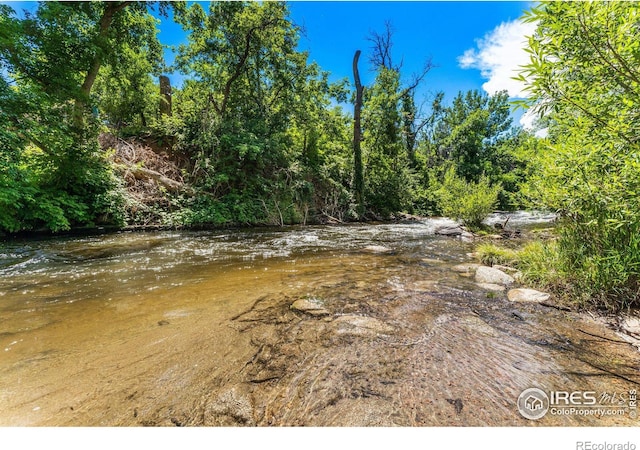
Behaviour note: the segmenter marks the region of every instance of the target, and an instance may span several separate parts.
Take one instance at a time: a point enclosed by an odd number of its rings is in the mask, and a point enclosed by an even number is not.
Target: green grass
[[[478,258],[483,264],[488,266],[499,265],[516,266],[519,258],[518,255],[518,251],[496,245],[492,243],[486,243],[486,242],[478,245],[475,250]]]

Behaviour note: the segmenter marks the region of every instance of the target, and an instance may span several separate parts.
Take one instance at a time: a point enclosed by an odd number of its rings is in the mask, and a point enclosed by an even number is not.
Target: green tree
[[[637,25],[640,14],[640,6],[633,2],[546,2],[534,7],[524,19],[538,24],[536,32],[529,40],[530,64],[523,69],[520,79],[529,83],[529,105],[545,115],[549,124],[549,146],[540,159],[541,170],[533,179],[532,192],[539,204],[558,212],[561,218],[559,249],[562,267],[556,268],[565,274],[575,298],[616,309],[640,301],[640,150],[638,142],[640,117],[640,32]]]
[[[396,70],[380,66],[374,84],[365,91],[363,115],[364,140],[365,198],[368,206],[375,212],[387,217],[392,213],[410,209],[412,190],[414,184],[412,175],[409,169],[409,159],[403,145],[402,134],[401,96],[399,74]]]
[[[131,48],[144,45],[159,48],[150,38],[156,36],[151,31],[155,23],[148,20],[148,4],[141,2],[42,2],[35,13],[19,19],[11,8],[4,6],[0,9],[0,61],[2,94],[8,101],[3,106],[3,119],[8,125],[4,133],[15,137],[7,139],[11,146],[1,149],[9,156],[2,159],[9,169],[20,167],[21,176],[12,182],[12,200],[16,206],[5,212],[10,216],[0,222],[11,225],[5,229],[12,231],[44,226],[53,230],[67,229],[73,225],[90,224],[98,220],[114,220],[117,199],[113,192],[114,181],[107,163],[97,148],[97,125],[93,113],[92,89],[101,67],[108,62],[114,67],[125,43]]]
[[[489,96],[476,90],[460,93],[454,98],[452,105],[448,107],[441,107],[441,99],[437,99],[437,104],[434,109],[437,119],[433,124],[433,130],[431,134],[432,164],[440,166],[447,162],[452,162],[456,167],[458,174],[468,181],[477,181],[490,168],[494,146],[511,126],[510,108],[506,91],[500,92],[493,96]]]
[[[213,2],[207,14],[198,3],[179,14],[179,20],[190,35],[188,44],[181,46],[177,62],[181,71],[190,77],[174,99],[176,115],[181,122],[180,145],[192,159],[194,180],[203,193],[199,201],[211,211],[226,210],[217,218],[226,217],[228,221],[280,223],[303,221],[317,199],[314,195],[314,182],[320,180],[320,167],[324,165],[326,128],[339,123],[337,116],[327,112],[330,94],[345,97],[338,86],[331,86],[315,64],[307,64],[307,54],[296,51],[299,29],[291,22],[286,4],[279,2]],[[315,122],[329,118],[325,125]],[[197,220],[207,221],[206,215]]]
[[[432,68],[431,62],[427,61],[419,74],[413,76],[412,80],[407,86],[401,83],[401,65],[393,62],[392,47],[393,30],[391,24],[387,22],[383,33],[372,32],[367,39],[372,43],[370,61],[377,74],[373,85],[365,90],[362,114],[365,203],[373,213],[387,217],[394,213],[404,211],[413,211],[417,180],[414,168],[416,164],[415,153],[419,128],[417,121],[417,110],[414,99],[415,90]]]

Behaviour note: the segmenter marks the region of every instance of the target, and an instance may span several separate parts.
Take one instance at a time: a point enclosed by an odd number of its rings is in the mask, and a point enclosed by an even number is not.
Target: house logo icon
[[[523,391],[518,398],[517,405],[520,414],[524,417],[531,420],[536,420],[542,418],[547,412],[549,408],[549,399],[546,393],[540,389],[536,388],[530,388]]]

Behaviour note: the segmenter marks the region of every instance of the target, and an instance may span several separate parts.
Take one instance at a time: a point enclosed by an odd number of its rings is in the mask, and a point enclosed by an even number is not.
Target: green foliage
[[[365,175],[365,196],[367,207],[377,213],[387,217],[395,212],[410,210],[412,203],[413,189],[416,182],[409,164],[409,158],[402,140],[402,93],[400,89],[399,71],[380,66],[374,85],[365,91],[363,118],[364,137],[363,148]]]
[[[327,73],[321,72],[316,64],[306,64],[306,54],[295,51],[299,30],[290,22],[286,5],[280,2],[222,2],[211,4],[208,14],[196,3],[178,17],[185,29],[189,31],[189,44],[181,46],[177,62],[182,71],[192,76],[174,98],[175,121],[179,148],[189,156],[194,166],[192,182],[217,201],[227,204],[229,196],[242,192],[241,205],[249,205],[245,214],[220,214],[225,217],[233,216],[243,223],[266,223],[282,224],[306,220],[310,212],[343,215],[349,206],[342,193],[351,181],[348,166],[348,122],[340,111],[330,109],[331,97],[344,100],[346,94],[343,83],[330,85]]]
[[[41,2],[36,12],[19,19],[8,5],[0,5],[0,162],[1,204],[0,229],[11,231],[46,228],[54,231],[97,224],[187,226],[305,223],[326,218],[342,221],[363,218],[362,201],[355,205],[353,193],[352,117],[333,105],[348,101],[348,81],[329,83],[329,76],[297,49],[300,29],[292,22],[285,2],[213,2],[204,7],[199,3],[171,2],[175,20],[187,31],[189,40],[180,47],[175,66],[186,76],[183,85],[172,93],[173,116],[159,116],[159,90],[155,80],[164,70],[156,20],[148,12],[156,4],[143,2]],[[505,93],[491,97],[475,92],[460,94],[450,107],[435,106],[433,118],[421,120],[413,91],[428,69],[409,87],[402,86],[399,66],[393,66],[390,55],[383,52],[374,83],[365,90],[362,146],[365,170],[365,207],[375,217],[389,217],[400,211],[430,213],[455,206],[453,215],[474,224],[491,199],[488,184],[505,186],[500,202],[513,208],[520,200],[516,193],[530,172],[528,157],[517,149],[534,147],[522,133],[507,133],[510,124]],[[107,128],[120,136],[154,133],[183,170],[178,184],[187,186],[179,192],[158,189],[152,206],[124,188],[126,175],[117,180],[106,157],[97,147],[97,136]],[[437,190],[445,181],[465,197],[458,201]],[[452,165],[468,183],[445,180],[445,170]],[[390,35],[378,35],[379,50],[391,49]],[[160,10],[166,12],[168,3],[159,3]]]
[[[456,220],[460,220],[467,226],[473,229],[478,229],[482,227],[482,222],[494,209],[497,204],[498,196],[500,189],[499,185],[491,185],[487,177],[481,177],[478,182],[468,182],[457,175],[455,169],[451,168],[445,172],[444,180],[435,194],[439,208],[445,216],[449,217]]]
[[[502,265],[513,266],[517,264],[518,260],[518,254],[515,250],[490,243],[485,242],[478,245],[475,249],[477,256],[481,263],[489,266],[498,265]]]
[[[531,106],[548,115],[549,129],[549,142],[545,151],[540,154],[538,166],[543,169],[533,175],[528,193],[539,205],[557,211],[561,216],[558,248],[560,265],[582,300],[614,310],[640,301],[640,254],[638,242],[640,227],[640,155],[637,124],[640,117],[640,80],[638,44],[640,36],[637,26],[640,7],[634,2],[560,2],[542,4],[532,9],[526,20],[538,21],[538,29],[528,42],[532,62],[522,70],[521,78],[530,81]]]
[[[91,89],[101,66],[108,63],[115,71],[127,52],[142,46],[158,60],[161,48],[155,37],[155,23],[147,11],[147,4],[140,2],[127,3],[109,2],[42,2],[35,13],[19,19],[11,8],[3,6],[0,11],[0,120],[2,145],[0,163],[1,206],[0,229],[12,232],[41,228],[58,231],[80,226],[92,226],[98,223],[122,224],[122,199],[117,190],[118,185],[104,156],[100,153],[97,142],[98,126],[91,113]]]
[[[454,98],[452,106],[442,107],[442,97],[437,97],[434,103],[434,114],[430,130],[427,135],[427,150],[430,166],[444,167],[453,162],[459,174],[468,181],[478,181],[480,177],[490,171],[505,172],[508,168],[499,167],[495,158],[495,147],[500,144],[511,125],[510,110],[506,91],[500,92],[491,97],[476,90],[460,93]]]

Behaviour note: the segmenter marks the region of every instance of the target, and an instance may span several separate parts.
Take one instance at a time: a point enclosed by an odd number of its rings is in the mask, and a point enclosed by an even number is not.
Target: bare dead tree
[[[370,31],[369,35],[366,39],[372,43],[371,50],[371,55],[369,60],[375,70],[376,70],[380,67],[397,71],[401,69],[402,64],[394,66],[392,58],[392,50],[393,44],[392,40],[393,32],[393,28],[390,21],[385,21],[385,30],[381,35],[375,31]]]
[[[170,116],[172,115],[172,92],[171,87],[170,80],[166,75],[161,75],[159,78],[160,92],[161,96],[160,105],[160,114]]]
[[[354,186],[355,196],[358,212],[361,216],[364,212],[364,180],[362,160],[361,142],[362,138],[361,121],[361,112],[363,100],[363,87],[361,83],[358,68],[358,63],[361,51],[356,50],[353,60],[353,72],[356,89],[356,95],[354,107],[354,136],[353,140],[354,158]]]

